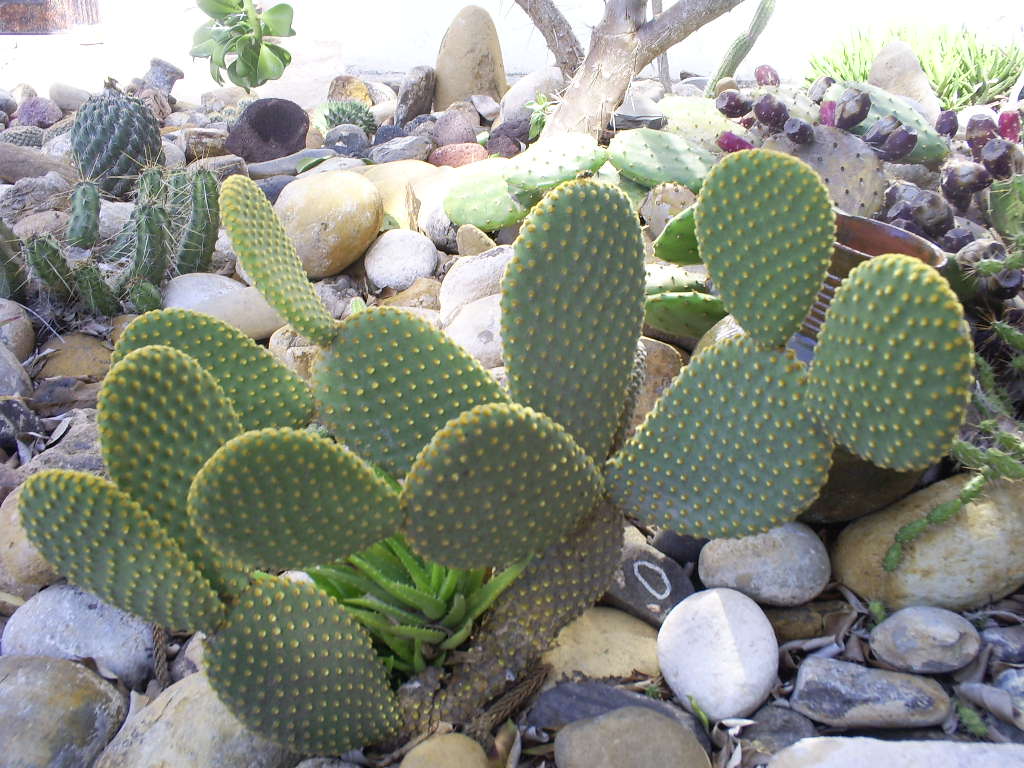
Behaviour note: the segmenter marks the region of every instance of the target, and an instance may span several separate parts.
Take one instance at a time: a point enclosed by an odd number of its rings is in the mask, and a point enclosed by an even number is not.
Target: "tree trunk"
[[[582,65],[576,73],[557,110],[547,121],[543,135],[571,132],[584,132],[596,136],[606,126],[613,111],[622,101],[627,87],[636,73],[661,54],[699,28],[732,9],[744,0],[678,0],[665,11],[644,23],[646,0],[605,0],[606,9],[603,19],[594,30],[590,47]]]
[[[554,54],[557,65],[567,80],[573,77],[584,57],[582,47],[568,22],[551,0],[515,0],[528,16],[544,37],[548,48]]]

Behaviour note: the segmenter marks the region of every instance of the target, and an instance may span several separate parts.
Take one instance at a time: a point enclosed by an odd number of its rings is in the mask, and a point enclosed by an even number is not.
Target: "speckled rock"
[[[682,601],[668,614],[658,634],[657,651],[663,678],[679,699],[686,701],[691,695],[711,720],[748,715],[762,704],[775,684],[778,667],[778,647],[771,625],[755,602],[741,593],[730,589],[716,588],[695,593]]]
[[[30,214],[22,218],[11,228],[14,234],[24,242],[34,237],[50,234],[59,235],[66,227],[70,219],[70,213],[63,211],[42,211]]]
[[[449,110],[441,114],[434,126],[432,136],[435,142],[439,147],[448,145],[475,142],[476,138],[476,127],[471,120],[458,110]]]
[[[0,346],[0,397],[8,397],[12,396],[27,397],[32,394],[32,382],[18,358],[5,344],[4,346]]]
[[[502,365],[501,315],[500,295],[494,294],[469,302],[458,309],[444,325],[444,329],[449,336],[467,352],[474,357],[487,369]]]
[[[298,757],[245,728],[222,703],[210,686],[204,672],[188,676],[166,689],[146,707],[132,716],[99,757],[93,768],[124,768],[128,766],[187,766],[227,768],[290,768],[298,762]]]
[[[339,75],[332,80],[328,88],[327,100],[336,101],[356,101],[367,107],[374,105],[368,86],[359,78],[351,75]]]
[[[629,676],[635,671],[652,677],[658,674],[657,631],[648,624],[617,609],[594,606],[560,631],[552,647],[541,657],[544,663],[552,666],[546,686],[550,686],[577,673],[593,678]]]
[[[817,729],[809,719],[789,708],[772,704],[767,704],[748,717],[755,723],[743,729],[740,735],[744,758],[760,763],[764,762],[771,756],[802,739],[811,738],[817,735]]]
[[[21,102],[15,115],[19,125],[28,125],[46,129],[63,118],[63,112],[59,106],[50,99],[36,96],[25,100]]]
[[[98,381],[104,377],[110,366],[112,350],[104,340],[84,333],[74,332],[52,338],[42,345],[41,352],[50,352],[39,375],[44,378],[48,377],[65,376],[81,377]]]
[[[969,504],[958,514],[955,523],[931,526],[905,548],[903,563],[891,573],[882,569],[882,562],[897,530],[905,524],[923,517],[939,504],[954,499],[971,475],[961,474],[924,488],[882,511],[855,521],[842,531],[831,554],[835,578],[864,598],[880,600],[891,610],[911,605],[932,605],[953,610],[970,610],[1007,595],[1024,583],[1024,548],[1017,545],[1024,537],[1024,483],[993,484],[976,502]]]
[[[7,623],[0,642],[3,655],[42,656],[75,660],[92,657],[101,668],[114,674],[130,688],[141,689],[153,673],[153,639],[151,626],[141,619],[103,602],[96,596],[72,585],[63,584],[49,587],[36,594],[17,610]]]
[[[478,143],[472,142],[470,143],[457,143],[439,147],[431,152],[427,161],[436,166],[444,166],[459,167],[488,158],[488,151]]]
[[[414,748],[403,758],[399,768],[468,768],[489,768],[490,764],[481,745],[465,734],[449,733],[431,737]]]
[[[375,145],[369,152],[369,159],[377,164],[406,160],[426,160],[434,148],[434,144],[429,138],[421,136],[399,136],[383,143]]]
[[[66,178],[56,171],[49,171],[43,175],[23,178],[15,182],[12,189],[8,190],[0,199],[0,218],[11,225],[26,215],[43,211],[56,210],[69,210],[71,185]]]
[[[707,754],[691,732],[674,720],[647,708],[637,707],[625,707],[594,718],[574,722],[559,731],[555,739],[555,761],[559,768],[621,768],[628,765],[640,768],[671,765],[675,768],[709,768],[711,764]]]
[[[985,768],[1017,766],[1024,765],[1024,745],[969,743],[937,740],[925,741],[882,740],[862,737],[819,737],[800,741],[774,756],[767,768],[863,768],[868,765],[888,768]]]
[[[808,657],[800,664],[790,704],[795,710],[816,721],[830,726],[854,728],[905,728],[937,725],[943,722],[950,712],[951,702],[941,685],[926,677],[865,667],[854,663],[818,657]]]
[[[0,299],[0,343],[12,352],[19,361],[23,361],[33,353],[35,346],[35,333],[27,311],[23,306],[14,301],[7,299]]]
[[[969,664],[977,655],[981,646],[981,637],[972,624],[960,615],[944,609],[926,606],[912,606],[900,610],[889,616],[872,630],[869,640],[870,648],[880,660],[900,671],[931,674],[950,672]]]
[[[430,111],[433,99],[436,77],[436,73],[433,67],[427,66],[418,66],[411,69],[405,76],[399,89],[394,120],[395,124],[403,126],[414,118]]]
[[[419,233],[408,230],[395,229],[383,233],[376,239],[366,252],[364,262],[367,277],[371,284],[377,288],[391,288],[399,292],[408,288],[418,279],[432,276],[437,266],[438,253],[430,239]]]
[[[487,94],[499,100],[508,88],[498,34],[491,16],[482,7],[470,5],[462,9],[451,23],[442,39],[435,68],[436,82],[434,93],[434,109],[443,110],[454,102],[466,99],[475,94]]]
[[[0,743],[3,747],[3,764],[12,768],[46,767],[67,768],[90,766],[121,725],[127,712],[127,700],[113,686],[82,665],[67,660],[25,656],[0,656]]]
[[[762,534],[733,538],[712,539],[701,551],[698,570],[701,581],[708,587],[727,587],[738,590],[759,603],[776,606],[791,606],[803,604],[816,597],[828,584],[831,568],[827,550],[814,531],[801,523],[787,523]]]

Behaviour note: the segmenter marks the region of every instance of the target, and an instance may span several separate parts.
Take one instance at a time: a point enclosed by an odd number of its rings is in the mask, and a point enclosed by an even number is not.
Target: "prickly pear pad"
[[[170,347],[148,346],[128,354],[109,370],[99,395],[97,418],[102,454],[112,479],[164,528],[220,592],[234,592],[245,579],[244,573],[217,555],[202,541],[187,519],[187,494],[197,472],[222,443],[241,432],[241,425],[218,383],[191,357]]]
[[[646,128],[618,131],[609,144],[609,159],[622,175],[649,188],[664,182],[678,182],[695,192],[699,190],[715,159],[714,155],[702,148],[673,133]]]
[[[936,270],[909,256],[893,254],[878,256],[855,267],[837,290],[818,340],[808,388],[808,402],[818,420],[839,444],[877,465],[897,470],[924,469],[946,453],[963,420],[972,382],[972,343],[963,326],[963,310],[947,282]]]
[[[141,315],[129,324],[115,346],[112,362],[117,363],[133,350],[152,345],[159,345],[172,347],[196,359],[205,370],[212,375],[233,405],[245,431],[270,427],[303,427],[311,420],[314,404],[308,386],[294,373],[286,368],[267,350],[232,326],[208,315],[184,309],[163,309]]]
[[[380,466],[397,479],[401,479],[431,437],[453,417],[479,404],[509,400],[496,382],[470,355],[420,317],[401,309],[384,307],[367,309],[347,318],[340,326],[337,338],[322,354],[313,371],[313,390],[321,405],[321,417],[338,439],[371,462]]]
[[[336,332],[335,322],[313,289],[294,247],[262,190],[246,176],[232,175],[223,183],[220,195],[221,218],[244,268],[262,295],[299,333],[320,345],[328,344]]]
[[[623,192],[609,185],[587,179],[569,181],[549,193],[533,210],[523,224],[503,280],[501,332],[509,391],[513,400],[542,412],[564,427],[596,462],[606,458],[621,410],[642,325],[644,286],[643,246],[638,220]]]
[[[212,631],[223,617],[225,609],[210,584],[167,532],[140,506],[108,480],[87,473],[68,470],[47,470],[28,479],[17,502],[28,538],[44,557],[73,583],[87,589],[117,607],[172,630]]]
[[[729,154],[711,170],[701,191],[695,219],[701,254],[728,310],[754,339],[768,346],[782,346],[799,327],[813,303],[831,261],[835,231],[835,217],[827,190],[816,173],[807,164],[779,152],[755,149]]]
[[[350,618],[340,604],[312,584],[295,583],[268,576],[255,582],[243,593],[223,626],[211,640],[205,663],[211,684],[223,702],[246,726],[300,753],[336,755],[383,741],[397,732],[399,721],[397,703],[366,631]]]
[[[611,461],[606,474],[609,496],[627,515],[683,533],[701,536],[742,536],[763,531],[793,519],[815,500],[827,477],[831,461],[832,444],[807,410],[803,391],[807,378],[806,369],[791,352],[764,348],[745,336],[726,339],[706,349],[686,366],[631,439]]]
[[[205,541],[236,558],[254,566],[279,570],[333,562],[366,548],[399,530],[398,495],[361,459],[343,446],[303,430],[273,428],[248,432],[227,442],[207,461],[192,483],[188,500],[188,516]]]
[[[456,226],[471,224],[486,232],[492,232],[522,220],[529,210],[529,203],[536,201],[536,194],[525,202],[513,196],[505,177],[510,161],[505,158],[490,158],[458,169],[460,180],[453,185],[446,196],[443,204],[445,212]]]
[[[405,537],[422,558],[453,568],[503,567],[540,550],[563,533],[594,506],[602,490],[602,480],[593,462],[562,428],[546,416],[519,404],[493,403],[475,407],[447,423],[423,449],[410,470],[401,495],[401,508],[406,517]]]
[[[505,173],[505,179],[511,188],[532,192],[545,192],[563,182],[571,180],[582,171],[596,171],[607,161],[607,151],[598,145],[597,141],[588,134],[568,133],[541,139],[511,160]]]
[[[682,291],[680,292],[667,292],[647,297],[645,308],[645,324],[663,333],[679,337],[690,337],[699,338],[727,314],[721,300],[717,297],[695,291]]]

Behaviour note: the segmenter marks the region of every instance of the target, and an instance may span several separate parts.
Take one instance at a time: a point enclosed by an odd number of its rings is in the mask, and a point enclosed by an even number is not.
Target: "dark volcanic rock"
[[[262,162],[294,153],[305,147],[306,135],[309,128],[309,118],[299,105],[286,99],[267,98],[257,100],[248,106],[231,129],[225,147],[229,153],[242,157],[247,162]]]

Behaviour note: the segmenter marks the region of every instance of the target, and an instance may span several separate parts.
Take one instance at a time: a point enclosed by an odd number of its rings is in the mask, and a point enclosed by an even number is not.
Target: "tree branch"
[[[567,80],[572,78],[585,56],[581,45],[572,30],[571,26],[552,0],[516,0],[516,2],[528,16],[543,36],[549,49],[555,56],[556,64]]]
[[[637,71],[648,64],[659,55],[698,29],[739,5],[744,0],[677,0],[672,6],[642,26],[637,32],[640,43],[636,65]]]

